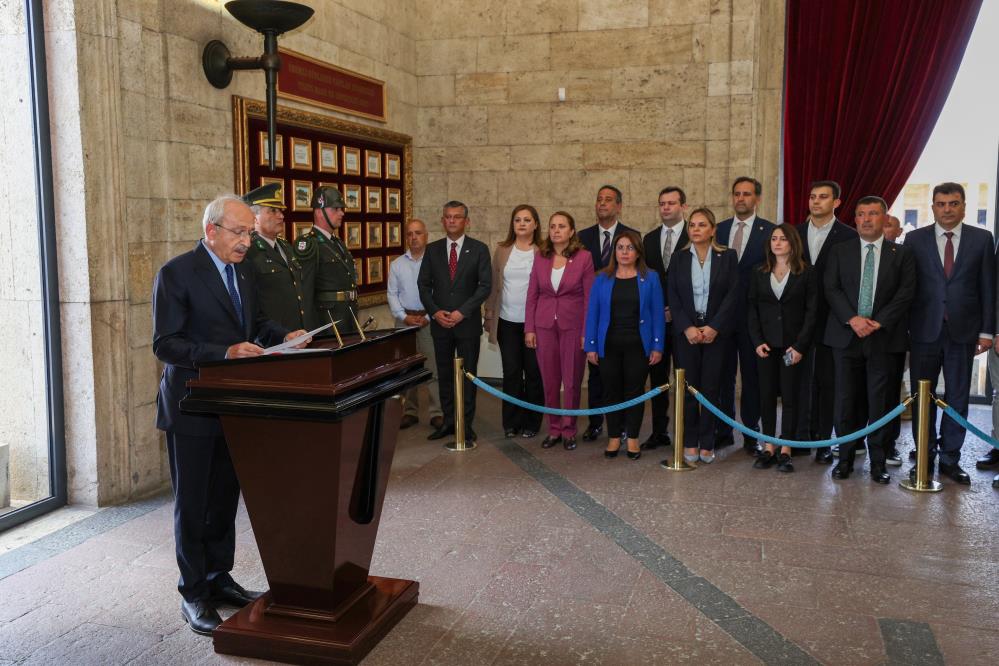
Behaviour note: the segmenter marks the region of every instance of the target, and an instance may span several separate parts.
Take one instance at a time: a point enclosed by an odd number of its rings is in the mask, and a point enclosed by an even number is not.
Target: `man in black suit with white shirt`
[[[662,289],[667,322],[671,321],[666,291],[666,278],[672,256],[687,245],[688,241],[684,216],[687,209],[685,192],[678,186],[667,186],[660,191],[658,199],[658,209],[661,225],[644,236],[643,241],[647,266],[658,273]],[[668,432],[669,422],[669,402],[668,393],[662,393],[651,400],[652,432],[646,441],[641,444],[641,449],[653,449],[661,445],[668,446],[671,442]],[[670,358],[672,351],[672,336],[667,335],[662,361],[650,367],[650,381],[652,386],[660,386],[669,382],[670,368]]]
[[[455,406],[453,360],[455,353],[463,359],[465,369],[476,375],[482,329],[481,307],[491,290],[491,262],[488,247],[483,243],[466,235],[465,231],[470,223],[467,206],[459,201],[450,201],[444,205],[442,219],[445,237],[427,245],[418,278],[420,299],[431,321],[431,331],[436,359],[443,424],[427,437],[432,441],[455,433]],[[476,435],[472,426],[475,412],[476,388],[468,382],[464,388],[464,423],[466,440],[476,440]]]

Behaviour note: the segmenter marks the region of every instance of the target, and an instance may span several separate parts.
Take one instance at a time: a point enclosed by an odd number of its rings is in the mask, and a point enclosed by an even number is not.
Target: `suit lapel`
[[[659,232],[657,235],[649,256],[650,261],[646,261],[650,266],[661,265],[665,271],[665,258],[662,252],[665,229],[661,223],[659,226]],[[658,261],[658,264],[653,262]]]
[[[249,284],[246,274],[246,270],[242,264],[234,265],[240,296],[240,301],[243,312],[243,325],[244,335],[249,339],[250,335],[251,313],[253,309],[253,286]]]
[[[841,270],[841,277],[846,295],[855,309],[859,306],[859,293],[862,276],[863,265],[860,258],[859,246],[859,242],[849,241],[843,244],[850,247],[845,256],[843,270]],[[829,240],[827,237],[827,244]]]
[[[208,254],[209,250],[201,246],[195,251],[199,262],[196,270],[209,291],[213,294],[230,316],[235,324],[239,326],[239,319],[227,288],[212,259]],[[242,296],[241,290],[241,300],[245,306],[245,301]]]
[[[882,288],[888,275],[894,270],[894,266],[896,254],[896,246],[891,241],[883,240],[875,287],[874,300],[875,311],[880,307],[882,300],[883,292]]]

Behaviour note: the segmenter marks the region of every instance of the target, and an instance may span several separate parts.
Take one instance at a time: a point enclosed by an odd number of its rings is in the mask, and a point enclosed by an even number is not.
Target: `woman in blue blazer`
[[[690,243],[674,254],[667,277],[667,294],[673,326],[675,367],[686,369],[686,381],[716,406],[720,396],[720,377],[725,360],[725,340],[735,333],[738,288],[738,260],[735,251],[718,245],[715,240],[715,217],[708,208],[699,208],[690,213],[687,230]],[[688,461],[714,462],[715,418],[706,410],[701,410],[694,399],[688,398],[685,402],[684,458]]]
[[[650,366],[660,362],[664,348],[665,318],[662,291],[657,274],[649,270],[645,263],[642,239],[637,232],[625,230],[616,237],[614,249],[608,266],[597,275],[590,293],[584,347],[589,362],[599,366],[604,388],[604,402],[610,406],[641,395]],[[633,460],[640,458],[639,432],[644,413],[644,402],[625,410],[607,414],[609,442],[604,456],[615,458],[621,446],[621,434],[627,435],[627,456]]]

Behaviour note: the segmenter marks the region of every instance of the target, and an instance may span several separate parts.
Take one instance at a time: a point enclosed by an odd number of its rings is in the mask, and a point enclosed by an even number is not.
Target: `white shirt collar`
[[[733,220],[734,224],[738,224],[742,223],[747,225],[747,228],[751,229],[757,218],[755,211],[752,215],[744,220],[741,220],[737,217],[733,216]]]
[[[862,249],[866,250],[868,244],[872,244],[875,246],[875,250],[880,253],[885,239],[882,234],[877,240],[873,241],[867,241],[861,238],[860,240]]]
[[[957,224],[956,226],[949,230],[954,234],[954,239],[959,239],[961,235],[961,231],[963,226],[963,221]],[[948,230],[944,229],[939,223],[934,223],[934,230],[935,234],[938,238],[942,237]]]
[[[664,222],[661,222],[661,226],[664,232],[671,230],[678,236],[684,230],[686,222],[683,218],[681,220],[671,227]]]
[[[616,220],[614,224],[609,228],[605,229],[597,223],[598,228],[600,237],[602,242],[604,232],[609,232],[612,239],[615,237],[617,227],[620,223],[620,220]]]

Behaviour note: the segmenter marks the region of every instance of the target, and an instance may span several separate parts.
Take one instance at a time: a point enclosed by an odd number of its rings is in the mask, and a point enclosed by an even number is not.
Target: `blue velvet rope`
[[[502,400],[526,409],[545,414],[568,416],[585,416],[603,414],[626,409],[644,402],[658,395],[669,388],[667,385],[654,388],[642,395],[619,404],[603,407],[587,409],[571,409],[551,408],[527,402],[509,395],[500,390],[493,387],[466,371],[467,378],[475,385],[490,394]]]
[[[860,439],[883,427],[903,413],[906,406],[903,402],[875,422],[862,429],[851,434],[830,439],[814,441],[806,441],[788,440],[763,434],[753,430],[734,420],[725,414],[712,404],[698,391],[688,386],[689,392],[696,398],[699,403],[710,411],[718,418],[730,426],[747,436],[782,446],[802,448],[813,448],[831,446],[846,443]]]
[[[951,406],[941,400],[936,400],[937,404],[943,409],[944,413],[959,425],[978,437],[980,439],[995,448],[999,449],[999,443],[994,439],[975,426],[965,418]]]

